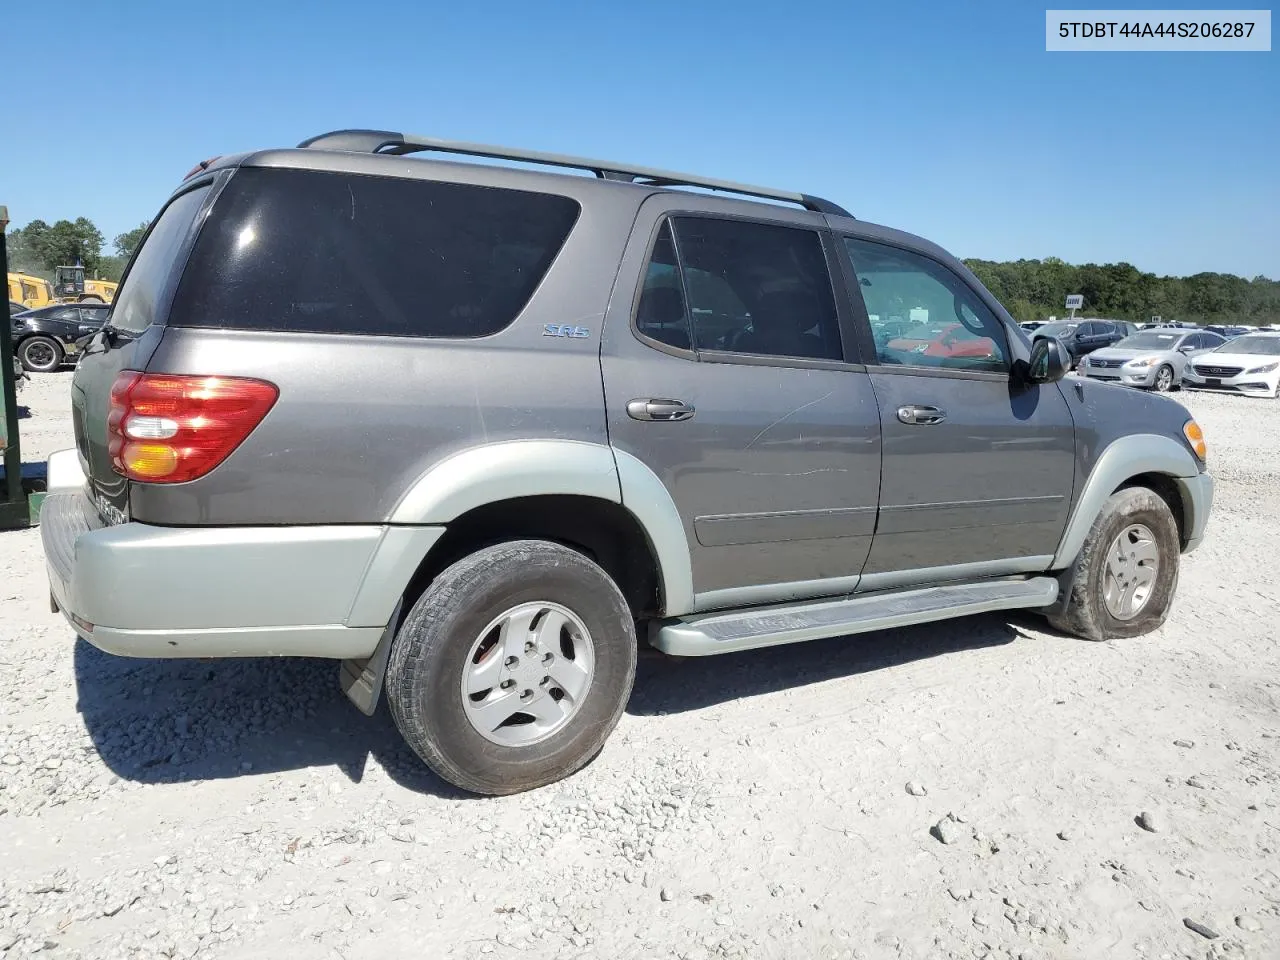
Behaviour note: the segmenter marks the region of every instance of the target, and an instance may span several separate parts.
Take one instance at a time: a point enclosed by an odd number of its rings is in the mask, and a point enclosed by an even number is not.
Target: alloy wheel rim
[[[491,742],[512,748],[536,744],[562,730],[579,711],[589,692],[594,674],[595,661],[593,640],[582,619],[566,607],[547,601],[532,601],[512,607],[493,619],[472,644],[462,669],[461,692],[465,715],[475,731]]]
[[[1132,620],[1144,609],[1154,591],[1159,571],[1159,550],[1152,532],[1145,524],[1135,523],[1124,528],[1113,541],[1107,553],[1104,573],[1103,592],[1104,605],[1111,616],[1120,621]]]
[[[1157,372],[1156,383],[1157,390],[1161,392],[1167,391],[1171,385],[1173,377],[1171,371],[1163,367]]]
[[[54,362],[55,356],[53,349],[45,343],[37,341],[28,345],[25,351],[26,358],[32,366],[43,369],[49,367]]]

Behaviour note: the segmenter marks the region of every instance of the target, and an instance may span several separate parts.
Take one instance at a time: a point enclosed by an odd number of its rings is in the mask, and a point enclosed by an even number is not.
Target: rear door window
[[[664,222],[657,238],[648,264],[636,314],[636,327],[639,332],[652,339],[678,349],[689,350],[692,346],[682,284],[669,222]]]
[[[684,284],[697,350],[779,357],[842,360],[843,354],[831,281],[819,233],[809,229],[709,217],[678,217],[674,219],[676,243],[684,275]]]
[[[198,240],[178,291],[170,323],[187,326],[424,337],[474,338],[494,334],[509,325],[523,309],[563,245],[578,216],[579,203],[565,196],[457,183],[300,170],[242,168],[228,182]]]

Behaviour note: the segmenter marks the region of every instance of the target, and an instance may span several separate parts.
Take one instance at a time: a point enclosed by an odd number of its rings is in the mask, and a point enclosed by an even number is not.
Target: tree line
[[[147,227],[145,222],[134,229],[116,236],[112,242],[113,252],[104,251],[105,238],[95,224],[84,216],[72,221],[60,220],[51,225],[42,220],[33,220],[24,227],[7,232],[8,269],[52,279],[54,267],[82,264],[88,277],[117,281]]]
[[[1262,276],[1246,279],[1235,275],[1206,272],[1187,277],[1163,277],[1141,271],[1128,263],[1072,265],[1053,258],[999,262],[976,259],[964,261],[1019,322],[1066,315],[1064,304],[1067,294],[1082,294],[1085,308],[1076,315],[1145,322],[1154,316],[1204,325],[1209,323],[1262,325],[1280,324],[1280,283]]]
[[[1280,283],[1259,275],[1251,280],[1229,274],[1201,273],[1188,277],[1163,277],[1140,271],[1129,263],[1072,265],[1053,257],[1009,262],[969,259],[965,262],[1019,322],[1063,315],[1066,295],[1083,294],[1085,306],[1082,315],[1144,322],[1157,315],[1165,319],[1200,323],[1280,324]],[[55,266],[82,263],[88,276],[117,280],[147,228],[147,222],[114,238],[111,252],[104,252],[105,237],[91,220],[81,216],[74,221],[60,220],[51,225],[37,219],[8,234],[9,269],[51,278]]]

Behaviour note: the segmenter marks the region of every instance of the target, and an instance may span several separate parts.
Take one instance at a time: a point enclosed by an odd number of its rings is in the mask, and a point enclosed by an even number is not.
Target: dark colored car
[[[78,350],[76,343],[79,339],[95,333],[102,328],[110,309],[108,304],[79,303],[75,304],[59,304],[28,311],[17,316],[11,315],[11,329],[15,355],[26,370],[36,372],[49,372],[57,370],[68,356],[74,356]]]
[[[1215,333],[1227,339],[1233,339],[1250,332],[1249,328],[1241,326],[1225,325],[1210,325],[1203,328],[1207,331]]]
[[[17,301],[9,300],[9,313],[10,317],[16,316],[17,314],[26,312],[30,309],[24,304]]]
[[[1052,338],[1062,343],[1071,359],[1073,368],[1080,358],[1096,350],[1114,345],[1129,335],[1129,331],[1118,323],[1102,320],[1080,320],[1078,321],[1060,321],[1046,324],[1033,332],[1033,339]]]

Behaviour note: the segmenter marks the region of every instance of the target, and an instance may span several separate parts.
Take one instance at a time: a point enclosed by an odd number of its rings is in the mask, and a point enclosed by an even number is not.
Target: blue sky
[[[16,223],[89,215],[109,238],[152,216],[179,178],[200,158],[259,147],[289,145],[322,130],[363,126],[597,156],[828,195],[860,217],[924,234],[961,256],[1006,259],[1055,255],[1073,262],[1126,260],[1145,270],[1180,275],[1206,270],[1280,278],[1280,52],[1239,54],[1081,54],[1044,52],[1044,4],[789,2],[507,3],[317,2],[226,1],[216,4],[62,0],[35,32],[57,43],[53,57],[9,41],[0,100],[9,119],[0,135],[0,197]]]

